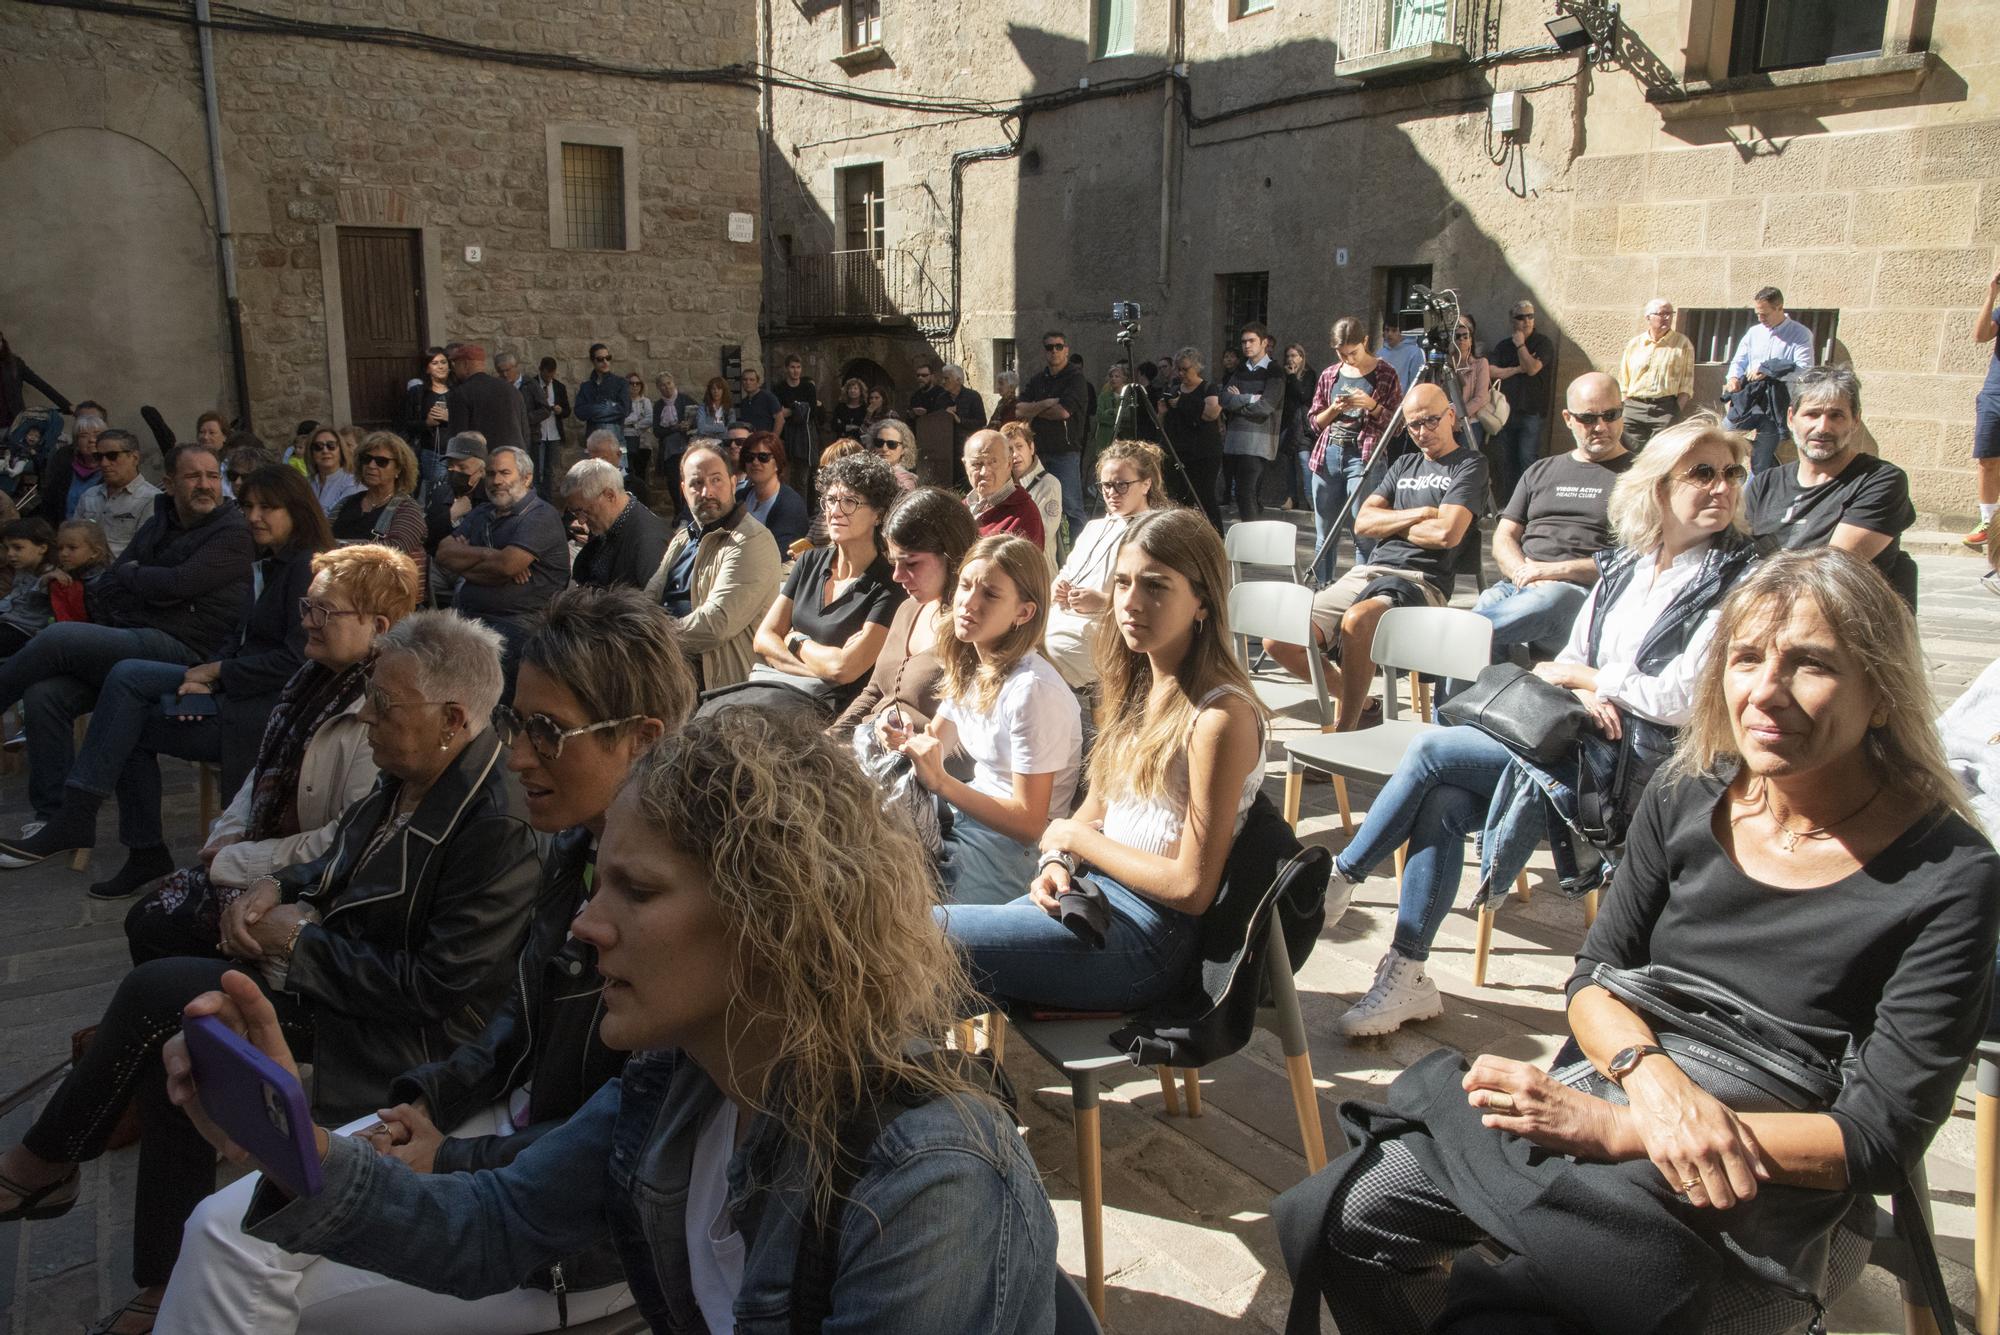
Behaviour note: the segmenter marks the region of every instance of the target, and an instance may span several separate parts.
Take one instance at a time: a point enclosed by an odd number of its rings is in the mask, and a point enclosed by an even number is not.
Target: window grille
[[[623,151],[617,146],[562,144],[564,206],[568,247],[582,249],[617,250],[626,249]]]

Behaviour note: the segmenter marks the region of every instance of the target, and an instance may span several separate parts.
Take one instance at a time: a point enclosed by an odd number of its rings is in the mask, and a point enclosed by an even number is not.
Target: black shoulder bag
[[[1438,718],[1443,724],[1471,726],[1500,742],[1513,753],[1547,769],[1575,757],[1578,739],[1589,727],[1589,715],[1573,692],[1555,685],[1515,663],[1499,663],[1483,669],[1474,683],[1438,707]]]

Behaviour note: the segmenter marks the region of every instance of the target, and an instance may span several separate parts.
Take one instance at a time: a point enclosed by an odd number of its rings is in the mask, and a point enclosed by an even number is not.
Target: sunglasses
[[[746,462],[765,463],[774,462],[777,456],[769,451],[757,451],[742,456]]]
[[[1531,321],[1536,317],[1532,314],[1516,314],[1511,317],[1513,322],[1518,322]]]
[[[1127,479],[1125,480],[1103,481],[1098,484],[1100,492],[1107,497],[1122,497],[1132,486],[1136,485],[1137,479]]]
[[[371,466],[386,468],[394,467],[396,463],[394,457],[373,455],[362,455],[359,462],[362,467]]]
[[[246,483],[250,475],[245,472],[231,470],[225,475],[233,490],[241,490]]]
[[[1046,343],[1042,346],[1044,351],[1050,351],[1063,350],[1067,347],[1065,343]]]
[[[347,616],[354,617],[364,617],[370,614],[361,611],[336,609],[307,598],[301,598],[298,605],[299,617],[303,627],[310,630],[323,629],[330,618]]]
[[[1573,421],[1587,427],[1593,427],[1603,423],[1611,423],[1619,421],[1623,415],[1622,406],[1621,408],[1596,412],[1576,412],[1565,410],[1566,415]]]
[[[899,438],[890,436],[882,436],[869,443],[868,449],[880,451],[904,448],[907,443]]]
[[[1691,466],[1678,476],[1678,480],[1706,489],[1712,488],[1719,479],[1731,488],[1740,486],[1748,479],[1749,471],[1743,465],[1733,464],[1721,469],[1709,463],[1700,463]]]
[[[511,706],[501,705],[494,710],[492,721],[498,736],[504,745],[511,746],[517,738],[525,736],[534,752],[547,763],[559,760],[565,742],[569,738],[598,732],[641,720],[644,716],[631,716],[565,729],[555,720],[544,714],[519,715]]]
[[[608,364],[613,359],[608,355],[599,355],[592,358],[593,363],[598,364]]]
[[[340,447],[338,440],[320,440],[312,443],[310,448],[314,452],[337,452]]]

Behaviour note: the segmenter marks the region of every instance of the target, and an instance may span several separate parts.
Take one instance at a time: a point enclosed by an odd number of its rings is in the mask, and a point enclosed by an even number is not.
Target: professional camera
[[[1406,336],[1414,337],[1430,359],[1451,360],[1460,308],[1455,293],[1448,290],[1440,294],[1420,284],[1412,286],[1405,308],[1397,313],[1399,330]]]
[[[1127,301],[1113,301],[1111,319],[1119,326],[1116,337],[1119,342],[1129,343],[1139,335],[1142,310],[1139,303]]]

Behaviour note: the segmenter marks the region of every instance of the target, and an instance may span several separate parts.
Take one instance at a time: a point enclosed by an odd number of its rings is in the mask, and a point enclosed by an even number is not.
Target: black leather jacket
[[[628,1054],[606,1049],[599,1036],[602,981],[595,968],[595,949],[569,935],[570,925],[589,893],[584,876],[593,851],[590,832],[577,826],[555,837],[545,863],[542,894],[514,970],[510,993],[483,1031],[441,1060],[422,1065],[398,1077],[391,1087],[391,1102],[425,1101],[434,1124],[447,1131],[529,1081],[528,1125],[512,1134],[445,1139],[437,1148],[432,1171],[439,1174],[505,1167],[546,1133],[562,1125],[623,1068]],[[588,1250],[538,1271],[527,1281],[538,1288],[592,1289],[621,1281],[624,1270],[607,1238]]]
[[[437,1151],[435,1172],[468,1171],[505,1165],[549,1128],[568,1118],[622,1068],[626,1054],[609,1051],[597,1036],[602,1010],[594,948],[569,936],[569,927],[587,896],[584,874],[591,852],[590,832],[578,826],[555,837],[545,865],[542,892],[524,947],[515,961],[511,990],[483,1031],[445,1057],[406,1072],[392,1083],[391,1098],[400,1103],[424,1099],[434,1124],[447,1131],[532,1079],[528,1112],[531,1125],[511,1135],[446,1140]]]
[[[398,1073],[436,1059],[479,1034],[504,999],[541,880],[540,854],[497,738],[489,729],[474,737],[421,801],[404,827],[364,861],[363,854],[398,797],[401,782],[385,774],[371,793],[343,814],[331,847],[320,858],[276,873],[284,901],[308,903],[322,918],[301,931],[289,963],[284,989],[312,1003],[316,1115],[335,1124],[378,1109]]]

